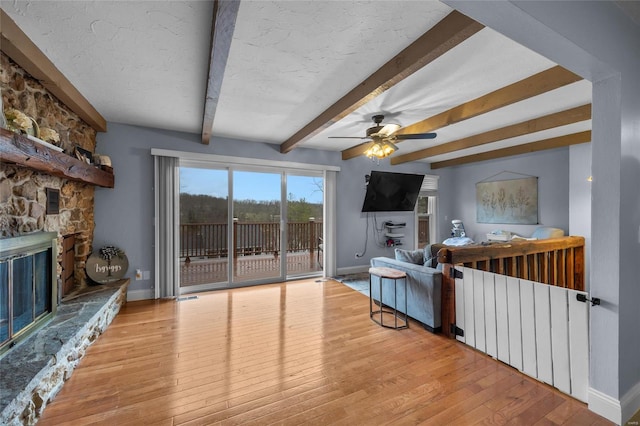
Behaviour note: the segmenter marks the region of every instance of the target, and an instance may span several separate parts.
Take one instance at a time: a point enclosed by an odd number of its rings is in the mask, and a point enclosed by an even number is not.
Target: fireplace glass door
[[[52,260],[52,251],[51,248],[33,253],[23,254],[17,256],[4,259],[0,261],[0,345],[4,345],[28,329],[44,316],[52,311],[52,274],[51,270]]]
[[[8,293],[9,273],[9,265],[7,261],[0,261],[0,344],[8,341],[10,333],[9,332],[9,297]]]

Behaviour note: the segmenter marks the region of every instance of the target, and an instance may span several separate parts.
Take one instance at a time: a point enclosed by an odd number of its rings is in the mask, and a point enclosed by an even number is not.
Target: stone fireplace
[[[53,232],[57,234],[56,259],[57,263],[54,273],[55,283],[73,275],[62,288],[60,298],[71,297],[87,288],[87,279],[84,267],[92,248],[94,225],[94,185],[69,180],[2,162],[0,166],[0,238],[4,239],[40,232]],[[0,83],[4,108],[15,108],[34,118],[41,127],[50,127],[60,134],[60,147],[68,154],[73,154],[76,146],[94,153],[96,142],[96,131],[52,95],[38,82],[0,51]],[[47,214],[47,195],[49,190],[59,191],[59,210],[54,214]],[[68,267],[63,272],[64,254],[69,255],[69,248],[64,246],[65,237],[73,236],[73,274]],[[67,271],[67,277],[62,276]]]

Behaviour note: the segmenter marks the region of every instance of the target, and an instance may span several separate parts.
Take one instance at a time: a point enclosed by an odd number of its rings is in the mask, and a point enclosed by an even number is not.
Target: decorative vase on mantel
[[[35,119],[16,109],[12,108],[3,109],[4,114],[3,116],[6,122],[3,127],[14,132],[33,136],[39,139],[39,127]]]

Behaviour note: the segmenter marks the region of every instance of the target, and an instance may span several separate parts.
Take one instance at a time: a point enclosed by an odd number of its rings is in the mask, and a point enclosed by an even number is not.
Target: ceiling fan
[[[379,159],[384,158],[390,155],[398,149],[394,142],[399,140],[416,139],[432,139],[436,137],[437,133],[395,134],[401,127],[399,124],[391,124],[381,125],[385,115],[375,115],[371,117],[375,124],[374,126],[367,129],[365,137],[348,137],[332,136],[328,138],[359,139],[371,139],[371,143],[365,152],[366,156],[373,159],[375,158]]]

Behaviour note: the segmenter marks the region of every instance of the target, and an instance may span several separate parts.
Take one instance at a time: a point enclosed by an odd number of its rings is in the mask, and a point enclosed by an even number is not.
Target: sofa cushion
[[[428,267],[435,268],[437,267],[437,257],[433,257],[432,251],[431,244],[427,244],[424,248],[423,253],[423,265]]]
[[[393,251],[395,251],[395,258],[396,260],[405,262],[419,265],[423,265],[424,261],[424,254],[423,250],[406,250],[397,248]]]
[[[564,236],[564,230],[558,228],[543,226],[536,228],[531,237],[532,238],[541,239],[560,238]]]

